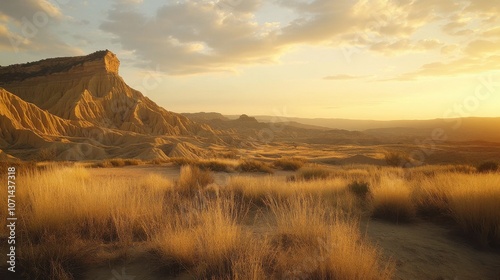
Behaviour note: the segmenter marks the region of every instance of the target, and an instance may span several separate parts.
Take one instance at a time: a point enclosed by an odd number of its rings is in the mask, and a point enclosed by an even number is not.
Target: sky
[[[85,1],[67,0],[19,0],[3,2],[0,8],[0,65],[29,62],[51,57],[82,55],[109,48],[121,61],[120,74],[128,84],[168,110],[176,112],[219,112],[224,114],[275,115],[295,117],[391,120],[396,119],[426,119],[460,117],[500,117],[500,0],[358,0],[182,0],[178,1],[136,0]]]

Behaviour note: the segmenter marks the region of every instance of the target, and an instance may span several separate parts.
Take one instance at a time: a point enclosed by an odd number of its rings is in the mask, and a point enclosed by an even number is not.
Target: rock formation
[[[174,146],[182,137],[201,146],[205,143],[220,141],[217,134],[209,125],[197,123],[181,115],[165,110],[139,92],[129,87],[118,74],[120,62],[112,52],[106,50],[78,57],[53,58],[29,63],[0,67],[0,135],[3,139],[0,143],[2,151],[27,160],[38,150],[50,148],[57,159],[65,159],[76,160],[112,157],[161,158],[169,155],[157,146],[168,144]],[[176,155],[196,156],[203,153],[202,149],[190,148],[171,151]]]

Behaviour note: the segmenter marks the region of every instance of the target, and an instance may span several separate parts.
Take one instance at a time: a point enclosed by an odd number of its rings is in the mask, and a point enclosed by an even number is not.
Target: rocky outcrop
[[[205,154],[200,147],[207,143],[220,141],[216,132],[208,124],[199,124],[181,115],[165,110],[136,90],[129,87],[118,74],[120,62],[112,52],[105,50],[85,56],[47,59],[36,62],[0,67],[0,149],[7,153],[14,151],[16,157],[25,159],[32,157],[33,152],[42,149],[50,149],[57,158],[67,160],[98,159],[109,157],[165,158],[167,155],[158,147],[166,144],[171,145],[186,141],[195,143],[191,149],[181,149],[184,156],[196,156]]]
[[[209,135],[214,133],[209,126],[198,124],[181,115],[170,112],[162,108],[139,92],[129,87],[118,74],[119,61],[114,54],[107,50],[94,53],[87,56],[77,57],[47,59],[41,61],[5,67],[0,67],[0,86],[23,99],[54,115],[64,119],[76,121],[84,121],[99,126],[145,134],[162,135]]]

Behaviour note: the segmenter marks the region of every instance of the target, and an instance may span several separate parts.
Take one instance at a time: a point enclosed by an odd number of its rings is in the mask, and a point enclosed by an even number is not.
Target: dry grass
[[[325,167],[318,165],[309,165],[311,166],[306,166],[301,168],[297,173],[295,176],[296,179],[301,180],[318,180],[325,179],[329,178],[332,174],[331,175],[331,170]]]
[[[455,220],[464,233],[468,234],[483,245],[500,246],[500,174],[488,173],[490,174],[465,174],[449,173],[436,175],[435,177],[424,180],[421,186],[418,190],[418,196],[421,207],[430,212],[448,216]]]
[[[372,216],[378,218],[385,219],[399,223],[400,222],[410,222],[415,216],[415,208],[412,199],[411,190],[404,179],[386,176],[381,178],[380,179],[379,185],[374,187],[372,192],[373,198],[373,205]]]
[[[195,166],[186,165],[181,167],[180,174],[179,178],[176,185],[176,190],[181,193],[193,195],[194,194],[208,185],[214,182],[214,177],[209,171],[203,170]]]
[[[119,159],[108,159],[104,160],[91,164],[91,167],[96,168],[104,168],[117,167],[121,167],[135,165],[139,165],[143,164],[143,161],[138,159],[121,159],[117,158]]]
[[[485,245],[496,246],[500,245],[500,173],[469,173],[467,168],[440,167],[398,168],[382,168],[354,166],[328,169],[316,166],[301,168],[302,172],[309,174],[329,174],[321,180],[303,180],[289,181],[277,176],[252,177],[248,176],[236,176],[215,192],[206,191],[213,180],[212,173],[194,166],[182,166],[179,180],[175,183],[157,174],[131,179],[111,177],[93,178],[87,169],[78,166],[68,167],[48,165],[45,170],[32,170],[19,176],[18,184],[26,187],[18,189],[18,216],[23,216],[23,223],[18,232],[21,243],[19,259],[31,265],[25,269],[23,276],[30,279],[78,279],[91,262],[107,262],[107,259],[96,259],[99,243],[112,244],[118,248],[145,246],[153,250],[164,267],[173,272],[186,272],[198,279],[390,279],[393,271],[393,262],[382,262],[381,252],[360,235],[358,221],[363,213],[358,196],[365,197],[362,201],[370,206],[373,216],[398,222],[411,221],[417,213],[426,217],[444,215],[454,220],[459,228]],[[7,217],[3,207],[0,211],[0,220]],[[0,237],[4,238],[8,232],[3,227]],[[0,193],[0,199],[5,199],[5,193]],[[248,201],[255,202],[250,209]],[[317,176],[304,176],[310,179]]]
[[[147,241],[149,235],[163,218],[166,195],[172,191],[173,185],[169,180],[158,176],[149,176],[132,180],[109,177],[96,179],[91,177],[88,171],[81,167],[54,167],[46,170],[28,173],[18,177],[17,184],[24,187],[17,189],[17,216],[23,218],[17,230],[19,241],[19,258],[24,263],[29,263],[21,273],[28,279],[72,279],[92,258],[93,251],[100,242],[111,242],[125,246],[137,241]],[[5,211],[0,211],[2,217],[6,215]],[[2,228],[2,237],[7,234]]]
[[[382,264],[380,260],[381,254],[376,248],[368,244],[360,235],[356,220],[345,220],[343,215],[316,198],[301,195],[291,197],[281,201],[270,199],[269,204],[276,221],[275,237],[278,248],[276,256],[275,279],[391,279],[393,271],[393,263]]]
[[[262,172],[270,174],[274,173],[273,169],[266,164],[266,163],[255,160],[245,160],[239,164],[237,168],[238,171],[243,172]]]
[[[272,174],[273,170],[270,166],[263,162],[255,160],[237,160],[224,158],[206,159],[199,159],[177,158],[172,158],[171,161],[176,164],[180,166],[184,166],[188,165],[197,167],[201,169],[216,172],[226,172],[230,173],[238,171],[239,172],[262,172]]]
[[[262,178],[258,178],[247,176],[235,176],[230,179],[227,188],[228,189],[241,195],[248,200],[262,204],[265,202],[268,197],[277,198],[281,198],[288,197],[299,194],[309,194],[328,198],[340,193],[345,192],[348,183],[346,180],[339,178],[332,178],[327,180],[315,181],[292,181],[288,182],[281,178],[270,176]]]
[[[276,168],[288,171],[295,171],[301,168],[304,164],[304,160],[296,158],[282,158],[273,162],[273,166]]]
[[[24,206],[26,226],[32,237],[42,236],[46,233],[58,233],[72,230],[83,238],[128,241],[139,238],[149,231],[143,227],[143,223],[157,216],[154,211],[162,211],[164,199],[163,193],[172,190],[172,183],[161,177],[150,176],[137,181],[111,178],[103,178],[99,180],[93,180],[86,169],[79,167],[73,167],[54,170],[22,177],[20,184],[31,186],[25,190],[21,189],[18,195]],[[156,186],[146,191],[142,191],[150,185]],[[151,206],[143,207],[145,201]]]
[[[244,249],[241,247],[242,233],[242,229],[237,223],[239,216],[238,208],[235,204],[234,199],[229,198],[219,198],[214,200],[204,197],[202,204],[192,204],[188,207],[191,211],[189,218],[179,223],[167,225],[164,230],[156,236],[154,243],[154,248],[165,262],[167,266],[174,264],[186,269],[198,278],[209,279],[212,277],[223,276],[231,273],[231,257],[239,251]]]

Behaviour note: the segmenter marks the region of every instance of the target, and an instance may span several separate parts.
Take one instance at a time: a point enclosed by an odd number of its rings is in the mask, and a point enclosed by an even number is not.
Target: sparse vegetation
[[[326,179],[330,177],[331,175],[331,170],[325,167],[318,165],[312,165],[310,166],[306,166],[300,169],[296,175],[296,179],[303,180],[317,180]]]
[[[262,172],[272,174],[274,171],[265,163],[255,160],[245,160],[239,164],[237,168],[238,171],[243,172]]]
[[[189,194],[194,194],[206,186],[214,182],[214,177],[209,171],[203,170],[195,166],[186,165],[188,166],[182,166],[180,171],[180,175],[177,183],[176,188],[179,192]]]
[[[298,171],[302,179],[290,182],[279,176],[256,177],[237,175],[231,177],[226,185],[213,192],[207,190],[216,187],[213,174],[196,166],[182,165],[178,181],[173,182],[157,174],[136,178],[91,177],[89,170],[78,166],[47,165],[45,170],[33,169],[19,178],[19,184],[27,187],[18,189],[18,215],[24,217],[19,233],[20,243],[19,260],[32,265],[23,269],[23,276],[35,279],[68,279],[81,278],[87,267],[96,262],[112,262],[126,257],[128,248],[136,244],[150,248],[152,261],[173,274],[185,272],[197,279],[391,279],[394,271],[394,263],[383,258],[380,250],[360,234],[359,221],[365,215],[400,223],[414,221],[415,217],[446,217],[466,234],[481,244],[495,247],[500,245],[500,188],[500,173],[478,174],[450,167],[392,168],[362,168],[358,167],[330,168],[319,166],[306,166]],[[123,253],[95,255],[101,248],[99,244],[108,244]],[[6,209],[0,209],[0,219],[7,219]],[[0,238],[5,238],[7,233],[4,227],[0,232]],[[357,197],[363,198],[363,210]],[[0,193],[0,199],[5,199],[5,193]]]
[[[300,159],[294,158],[282,158],[277,160],[273,162],[274,167],[280,169],[288,171],[295,171],[299,169],[304,165],[304,161]]]
[[[135,165],[139,165],[143,163],[143,161],[138,159],[107,159],[92,164],[91,167],[98,168],[102,168],[121,167]]]
[[[411,166],[411,160],[409,156],[401,152],[387,152],[385,156],[385,160],[388,166],[397,167],[406,167]]]
[[[373,188],[373,205],[372,216],[378,218],[389,220],[398,223],[411,221],[415,216],[415,207],[414,207],[411,195],[411,191],[406,182],[402,179],[389,177],[382,177],[380,180],[379,185]]]
[[[362,181],[354,181],[348,185],[349,190],[357,196],[361,198],[366,198],[370,191],[370,188],[369,183]]]
[[[481,173],[496,172],[499,170],[499,165],[497,162],[491,161],[488,161],[484,162],[477,167],[477,171]]]

